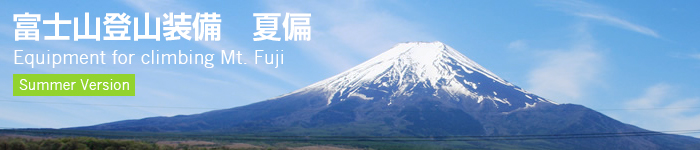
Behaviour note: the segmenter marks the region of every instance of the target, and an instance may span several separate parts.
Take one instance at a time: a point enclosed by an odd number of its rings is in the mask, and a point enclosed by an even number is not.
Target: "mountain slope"
[[[387,51],[361,64],[335,76],[291,93],[317,93],[328,97],[327,103],[331,104],[335,101],[342,101],[349,98],[355,97],[368,100],[386,100],[387,105],[393,104],[393,99],[410,96],[416,92],[425,92],[420,94],[428,94],[443,99],[449,99],[458,101],[462,98],[476,99],[478,104],[485,100],[495,105],[505,111],[511,110],[529,105],[534,105],[539,102],[553,103],[521,89],[495,75],[452,48],[439,42],[431,43],[409,43],[399,44]],[[511,103],[508,99],[515,100]],[[512,97],[504,97],[508,94]]]
[[[91,130],[169,132],[216,132],[236,134],[252,133],[309,135],[428,136],[430,137],[475,135],[484,136],[533,135],[584,134],[597,133],[649,132],[634,126],[622,123],[583,106],[570,104],[558,104],[528,92],[497,76],[450,47],[440,42],[419,43],[403,43],[361,64],[335,76],[282,96],[245,106],[190,115],[183,115],[172,117],[157,117],[122,121],[72,129]],[[685,149],[700,145],[700,140],[690,137],[674,135],[662,135],[658,136],[634,136],[579,139],[554,139],[546,140],[545,148],[567,149],[571,146],[583,149]],[[532,142],[513,141],[517,145],[531,145]]]

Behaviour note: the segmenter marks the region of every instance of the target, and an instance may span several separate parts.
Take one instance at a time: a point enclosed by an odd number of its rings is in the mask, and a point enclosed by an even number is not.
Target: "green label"
[[[135,74],[13,74],[13,96],[135,96]]]

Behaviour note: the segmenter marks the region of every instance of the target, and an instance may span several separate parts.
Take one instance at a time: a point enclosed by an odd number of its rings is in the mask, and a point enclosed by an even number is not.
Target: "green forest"
[[[224,146],[197,146],[181,144],[175,146],[167,145],[162,145],[150,142],[129,140],[123,140],[101,139],[89,137],[72,137],[68,138],[44,139],[10,138],[4,138],[0,139],[0,150],[222,150],[245,149],[251,149],[249,148],[228,148]]]

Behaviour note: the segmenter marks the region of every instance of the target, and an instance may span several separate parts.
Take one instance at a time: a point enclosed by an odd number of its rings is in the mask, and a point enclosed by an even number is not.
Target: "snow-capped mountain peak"
[[[417,90],[438,97],[458,100],[462,97],[468,97],[480,103],[484,100],[492,100],[496,104],[512,105],[509,99],[512,93],[520,93],[518,98],[527,100],[522,106],[531,105],[539,101],[551,102],[527,92],[497,76],[452,48],[440,42],[412,42],[398,44],[389,50],[342,73],[289,94],[320,91],[328,97],[328,104],[354,97],[367,100],[382,99],[389,99],[387,105],[391,105],[393,100],[398,97],[413,95]]]

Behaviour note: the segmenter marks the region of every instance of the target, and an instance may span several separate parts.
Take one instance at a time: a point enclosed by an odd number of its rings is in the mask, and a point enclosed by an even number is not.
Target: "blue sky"
[[[398,42],[417,41],[441,41],[451,46],[501,77],[534,93],[560,103],[572,103],[585,105],[621,121],[649,129],[662,131],[673,130],[700,129],[700,112],[698,108],[687,108],[700,106],[700,44],[700,9],[697,1],[631,1],[500,1],[484,3],[475,1],[208,1],[201,2],[174,0],[154,1],[125,0],[121,1],[2,1],[0,7],[0,35],[3,52],[0,56],[1,79],[0,100],[0,127],[63,127],[82,126],[127,119],[184,114],[193,114],[215,109],[235,107],[257,102],[293,91],[341,72],[386,50]],[[41,14],[43,19],[54,19],[53,12],[60,12],[60,19],[83,18],[84,12],[90,12],[91,17],[104,17],[105,13],[126,13],[133,17],[143,18],[144,11],[154,17],[169,12],[193,14],[197,12],[216,12],[221,14],[222,36],[219,42],[171,41],[44,41],[14,41],[15,24],[11,15],[25,12]],[[278,68],[268,65],[217,65],[210,69],[197,65],[61,65],[56,67],[13,65],[13,52],[18,49],[41,54],[49,50],[54,53],[91,53],[116,50],[125,53],[143,54],[155,50],[170,52],[181,50],[192,50],[197,53],[219,53],[221,49],[238,50],[250,57],[255,50],[284,50],[285,63]],[[29,73],[52,74],[66,73],[77,74],[104,74],[113,73],[136,74],[136,97],[12,97],[11,75]],[[282,13],[286,12],[311,13],[312,40],[304,42],[282,41],[266,41],[254,42],[255,20],[252,13]],[[140,107],[116,107],[107,105],[195,107],[200,109]],[[42,35],[53,34],[53,25],[39,25]],[[61,35],[72,35],[72,25],[61,26]],[[76,103],[105,105],[71,105],[50,103]],[[11,101],[32,101],[49,103],[19,103]]]

